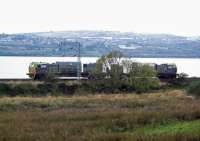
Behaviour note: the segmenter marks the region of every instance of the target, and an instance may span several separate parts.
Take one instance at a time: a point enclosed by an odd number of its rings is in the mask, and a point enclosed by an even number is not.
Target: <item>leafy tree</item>
[[[117,51],[113,51],[106,55],[104,55],[98,60],[97,60],[95,69],[92,72],[92,76],[99,79],[103,79],[107,76],[108,77],[115,77],[119,75],[117,74],[121,75],[118,73],[121,73],[120,68],[121,68],[120,65],[121,59],[123,56],[123,54],[122,53]]]
[[[153,67],[150,66],[150,65],[138,63],[133,61],[129,59],[124,59],[124,57],[122,53],[117,51],[113,51],[108,54],[103,56],[97,61],[96,66],[93,72],[93,76],[99,80],[102,80],[97,82],[93,83],[94,84],[104,83],[99,86],[103,86],[102,89],[107,88],[108,88],[112,91],[117,91],[121,90],[125,88],[126,90],[129,89],[135,90],[138,92],[144,92],[158,87],[159,85],[159,81],[157,77],[156,78],[156,73]]]
[[[117,51],[113,51],[106,55],[104,55],[98,60],[97,60],[95,69],[92,71],[92,75],[91,73],[92,78],[94,78],[92,83],[90,84],[92,85],[96,85],[92,87],[94,88],[98,88],[98,91],[100,88],[103,92],[104,90],[106,91],[108,90],[117,92],[119,88],[120,89],[122,83],[121,81],[123,72],[123,68],[120,63],[121,63],[121,58],[122,60],[123,55],[121,52]]]
[[[132,87],[138,92],[143,92],[147,91],[151,89],[154,89],[159,87],[159,80],[156,76],[156,72],[153,67],[149,66],[151,65],[143,64],[134,62],[133,61],[132,66],[129,76],[129,81],[130,79],[129,83],[131,86]]]

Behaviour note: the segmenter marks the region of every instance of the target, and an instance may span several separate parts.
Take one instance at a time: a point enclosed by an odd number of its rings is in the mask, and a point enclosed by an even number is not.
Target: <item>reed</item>
[[[200,100],[192,97],[188,97],[182,90],[177,90],[173,91],[169,91],[138,95],[134,94],[108,94],[80,96],[62,96],[54,97],[50,96],[46,97],[4,97],[0,98],[0,140],[9,141],[29,141],[42,141],[46,140],[57,141],[65,141],[69,140],[80,141],[84,140],[88,141],[143,141],[168,140],[175,141],[182,140],[187,141],[196,140],[200,140],[200,107]]]

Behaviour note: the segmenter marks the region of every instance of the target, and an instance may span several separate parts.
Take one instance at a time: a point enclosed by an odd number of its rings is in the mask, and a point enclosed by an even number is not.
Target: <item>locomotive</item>
[[[172,78],[170,79],[175,78],[176,78],[177,74],[177,66],[176,65],[172,63],[173,64],[159,64],[161,65],[155,64],[154,68],[157,73],[157,76],[160,78]]]
[[[31,79],[36,80],[40,80],[44,79],[48,74],[52,75],[56,77],[80,77],[78,76],[85,77],[89,77],[90,72],[95,68],[96,64],[97,63],[83,64],[83,68],[81,62],[58,62],[54,63],[38,62],[31,62],[29,66],[29,73],[27,74]],[[153,67],[153,69],[157,72],[157,76],[160,78],[176,78],[177,74],[177,68],[175,64],[148,64]],[[106,72],[104,71],[108,68],[103,68],[102,72]]]
[[[55,77],[79,77],[79,75],[83,77],[87,77],[92,69],[95,67],[95,64],[83,64],[83,72],[82,70],[82,66],[81,62],[58,62],[54,63],[38,62],[31,62],[29,66],[29,73],[26,74],[32,79],[35,80],[39,80],[44,79],[47,75],[51,75]]]

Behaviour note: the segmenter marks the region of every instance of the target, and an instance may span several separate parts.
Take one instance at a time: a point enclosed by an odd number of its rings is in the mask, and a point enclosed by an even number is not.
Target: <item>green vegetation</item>
[[[198,96],[199,98],[200,94],[200,81],[195,81],[191,82],[187,88],[186,87],[187,92],[191,95]]]
[[[135,91],[139,93],[144,92],[145,92],[159,88],[159,80],[156,76],[156,73],[152,66],[134,62],[128,59],[124,59],[123,57],[124,57],[122,53],[117,51],[113,51],[108,54],[101,57],[97,62],[96,67],[92,73],[92,77],[94,78],[94,84],[93,82],[89,85],[93,85],[92,88],[94,91],[101,92],[115,92],[113,93],[120,92]],[[123,72],[124,69],[127,72]],[[103,74],[102,70],[104,70]]]
[[[0,83],[0,96],[50,96],[67,95],[71,95],[76,94],[77,89],[78,91],[79,85],[81,88],[81,84],[80,84],[76,82],[72,83],[66,82],[48,81],[44,81],[46,82],[39,82],[41,83],[35,82],[16,83],[15,82],[7,84],[8,83]]]
[[[135,131],[131,131],[135,134],[139,135],[152,136],[169,135],[183,134],[188,135],[199,136],[200,134],[200,120],[195,120],[197,121],[193,121],[173,122],[169,122],[168,124],[158,125],[151,125],[140,128]]]
[[[42,141],[46,140],[55,141],[78,141],[82,140],[89,141],[177,141],[196,141],[200,140],[200,99],[186,95],[185,90],[190,95],[200,96],[200,80],[187,78],[185,74],[180,75],[179,78],[165,82],[160,82],[156,76],[154,69],[148,65],[135,63],[130,60],[122,60],[123,56],[120,52],[111,52],[98,60],[96,67],[91,74],[91,80],[75,81],[59,81],[50,76],[46,76],[45,81],[23,82],[12,82],[0,83],[0,140],[7,141],[36,141]],[[128,72],[124,73],[122,67]],[[102,69],[106,70],[102,73]]]
[[[183,140],[185,141],[200,140],[200,100],[189,97],[182,91],[177,90],[158,93],[150,93],[138,95],[132,94],[108,94],[79,96],[69,96],[65,97],[61,96],[55,97],[47,96],[49,97],[2,97],[0,100],[0,140],[11,141],[15,140],[16,141],[45,141],[43,140],[60,141],[73,140],[77,141],[82,140],[89,141],[137,141],[156,141],[178,141]]]

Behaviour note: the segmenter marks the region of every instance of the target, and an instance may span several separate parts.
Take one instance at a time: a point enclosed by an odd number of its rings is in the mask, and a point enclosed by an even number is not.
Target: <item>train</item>
[[[47,75],[51,75],[55,77],[74,77],[76,78],[80,77],[85,78],[89,78],[89,76],[92,70],[95,68],[96,64],[96,63],[83,64],[80,62],[57,62],[53,63],[39,62],[31,62],[29,66],[29,71],[27,74],[31,79],[36,80],[40,80],[44,79]],[[174,64],[151,64],[152,68],[153,67],[157,74],[158,78],[176,78],[177,74],[177,66]],[[102,70],[102,74],[104,72],[109,68],[105,68]]]
[[[160,78],[167,78],[172,79],[177,77],[177,68],[176,64],[172,63],[170,64],[158,64],[160,65],[156,64],[155,64],[154,68],[157,73],[157,76]]]

